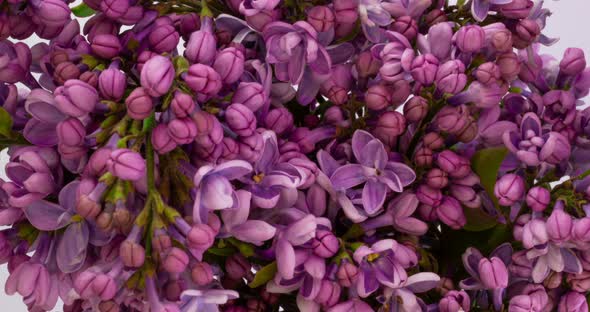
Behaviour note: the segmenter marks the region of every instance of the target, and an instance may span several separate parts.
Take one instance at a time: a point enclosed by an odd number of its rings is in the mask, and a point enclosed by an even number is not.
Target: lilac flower
[[[509,4],[514,0],[473,0],[471,10],[472,15],[476,21],[481,22],[485,20],[492,5],[496,5]]]
[[[226,303],[230,300],[236,299],[239,297],[239,293],[233,290],[217,289],[207,289],[203,290],[193,289],[182,291],[181,298],[181,302],[180,311],[185,312],[214,312],[218,311],[218,307]]]
[[[387,153],[382,142],[375,138],[368,132],[361,130],[357,130],[354,134],[352,140],[352,151],[359,164],[347,164],[337,169],[331,174],[330,179],[333,189],[337,191],[344,191],[365,183],[364,184],[362,195],[362,201],[365,212],[369,215],[375,215],[380,211],[384,203],[388,190],[389,189],[395,192],[402,192],[404,187],[412,183],[415,179],[415,175],[412,169],[406,165],[395,161],[389,161]]]
[[[386,305],[390,308],[384,311],[392,312],[399,311],[423,311],[425,304],[417,295],[417,294],[426,292],[438,286],[441,278],[436,274],[429,272],[419,272],[408,277],[401,287],[392,289],[392,288],[385,289],[384,295],[386,299]]]
[[[234,209],[226,209],[221,212],[221,216],[226,233],[242,241],[251,243],[257,245],[261,245],[265,241],[273,238],[276,232],[275,228],[264,221],[258,220],[249,220],[251,196],[252,196],[248,191],[240,190],[235,193],[239,205]]]
[[[388,26],[393,20],[388,12],[382,7],[382,0],[359,0],[359,14],[363,31],[368,40],[379,44],[383,38],[383,34],[384,30],[379,27],[383,27]]]
[[[268,287],[268,291],[275,293],[288,293],[296,289],[299,289],[299,296],[301,296],[303,300],[312,300],[317,296],[320,291],[324,277],[326,273],[326,264],[324,259],[301,249],[295,251],[293,258],[295,265],[292,278],[286,278],[279,274],[278,273]]]
[[[390,13],[392,17],[397,18],[404,16],[409,16],[413,18],[416,18],[422,15],[425,10],[432,4],[432,0],[389,0],[383,4],[384,8]]]
[[[195,201],[193,209],[193,218],[195,222],[206,223],[209,211],[221,210],[231,208],[236,208],[239,204],[237,195],[230,181],[243,177],[252,171],[252,166],[247,162],[240,160],[232,160],[216,166],[206,165],[199,168],[194,177],[194,184],[197,189],[195,197]]]
[[[317,221],[314,215],[307,215],[292,223],[280,233],[275,243],[276,247],[276,255],[278,272],[281,278],[288,280],[293,280],[296,274],[297,262],[296,256],[297,252],[295,247],[300,246],[308,242],[315,237],[317,226]]]

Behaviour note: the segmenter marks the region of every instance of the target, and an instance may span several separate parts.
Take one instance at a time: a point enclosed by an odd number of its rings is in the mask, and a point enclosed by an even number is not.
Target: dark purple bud
[[[233,139],[229,137],[224,137],[223,142],[222,140],[223,149],[221,157],[226,160],[232,160],[237,158],[239,154],[239,146],[237,142]]]
[[[525,187],[524,181],[521,176],[514,174],[506,174],[499,179],[496,183],[494,189],[494,195],[498,198],[498,202],[502,205],[506,206],[510,206],[523,198]]]
[[[441,189],[448,185],[448,174],[440,169],[436,168],[432,168],[426,175],[426,182],[429,187],[436,189]]]
[[[514,42],[514,46],[518,49],[524,49],[533,43],[537,38],[540,35],[541,29],[539,25],[536,21],[529,19],[522,19],[517,23],[515,30],[515,35],[513,38]]]
[[[333,28],[335,20],[335,16],[332,10],[327,6],[313,6],[307,13],[307,22],[312,25],[317,32],[325,32]]]
[[[374,131],[375,136],[389,146],[393,146],[400,135],[405,132],[406,128],[406,124],[404,116],[400,113],[396,111],[388,111],[380,115],[377,121],[377,124]]]
[[[57,88],[54,93],[55,95],[55,100],[59,109],[65,114],[74,117],[81,117],[93,111],[99,100],[98,93],[93,87],[86,83],[79,80],[69,80],[62,86]]]
[[[215,57],[217,51],[216,46],[217,45],[215,37],[209,29],[202,29],[193,33],[192,33],[188,42],[186,49],[184,53],[185,57],[192,63],[199,63],[203,64],[208,65],[212,64]]]
[[[455,41],[457,46],[462,52],[471,53],[475,53],[480,51],[484,47],[485,43],[485,32],[480,26],[476,25],[469,25],[461,27],[455,35]]]
[[[439,9],[434,9],[427,13],[424,17],[424,19],[427,25],[431,27],[438,23],[445,22],[447,21],[447,17],[446,13]]]
[[[7,40],[0,42],[0,58],[2,61],[0,65],[0,81],[7,83],[16,83],[25,79],[28,74],[32,60],[32,55],[30,50],[26,44],[18,42],[14,44]]]
[[[398,80],[394,82],[389,86],[393,91],[391,95],[391,103],[395,109],[400,105],[406,102],[407,99],[412,92],[411,87],[409,82],[405,80]]]
[[[443,194],[439,189],[431,187],[425,184],[421,184],[416,191],[416,196],[419,201],[424,204],[435,207],[439,206],[443,198]]]
[[[456,134],[466,127],[468,123],[468,119],[465,115],[460,108],[451,106],[445,106],[437,113],[435,121],[436,126],[442,131],[448,132],[452,134]]]
[[[428,111],[428,101],[420,96],[413,96],[404,106],[404,116],[408,121],[413,122],[417,122],[423,119],[426,115]]]
[[[561,72],[567,75],[574,76],[582,72],[586,68],[586,64],[585,55],[583,50],[578,48],[568,48],[565,52],[563,58],[560,63],[560,68]]]
[[[124,16],[127,12],[130,6],[129,0],[105,0],[101,2],[100,7],[101,11],[107,16],[113,19],[117,19]]]
[[[444,196],[442,201],[438,207],[436,207],[436,214],[440,221],[452,228],[457,230],[463,227],[466,223],[466,219],[461,206],[459,202],[455,198],[448,196]]]
[[[441,148],[445,145],[444,140],[442,136],[435,132],[429,132],[424,136],[423,141],[424,146],[432,150],[437,150]]]
[[[90,85],[94,88],[96,89],[98,86],[98,76],[95,72],[87,71],[86,71],[79,76],[79,80],[80,80]]]
[[[550,201],[550,192],[546,188],[540,187],[532,187],[528,192],[526,198],[526,202],[528,206],[534,211],[542,212],[546,208]]]
[[[195,13],[190,13],[186,14],[183,14],[180,19],[179,24],[179,30],[182,36],[186,38],[190,35],[196,31],[201,27],[200,16]]]
[[[125,101],[127,109],[127,114],[132,118],[136,120],[141,120],[145,119],[150,116],[153,106],[152,97],[147,93],[146,89],[142,87],[138,87],[131,92]]]
[[[139,153],[126,149],[117,149],[111,152],[109,160],[107,162],[107,169],[115,176],[124,180],[136,181],[142,178],[145,174],[145,161]]]
[[[79,119],[75,118],[69,118],[57,124],[56,131],[57,129],[58,143],[70,146],[78,146],[84,144],[84,140],[86,135],[86,130],[84,126]]]
[[[337,106],[332,106],[328,108],[324,114],[324,118],[327,123],[331,125],[337,126],[342,124],[345,120],[345,118],[343,112],[341,108]]]
[[[100,93],[107,99],[115,101],[119,101],[123,97],[126,87],[126,75],[118,69],[113,68],[109,68],[101,72],[100,77],[99,75],[98,85]]]
[[[251,264],[242,254],[238,253],[227,258],[225,265],[225,270],[230,278],[237,280],[241,279],[249,274],[251,270]]]
[[[419,147],[416,151],[414,157],[414,162],[419,166],[424,166],[426,167],[431,165],[433,161],[433,152],[431,149],[424,147]]]
[[[402,16],[395,19],[394,23],[390,24],[390,30],[397,32],[403,35],[409,40],[413,40],[416,36],[418,32],[418,26],[416,21],[410,16]]]
[[[427,86],[432,84],[435,80],[436,75],[439,63],[438,59],[434,55],[430,54],[426,54],[417,56],[413,61],[411,67],[411,73],[413,78],[417,81],[423,85]]]
[[[499,5],[499,12],[504,16],[511,19],[523,19],[527,17],[529,13],[533,6],[533,1],[529,0],[515,0],[510,3]]]
[[[154,28],[148,37],[149,43],[153,51],[159,53],[170,52],[174,50],[177,46],[179,42],[180,36],[172,25],[163,24],[165,25],[160,25]]]
[[[197,126],[197,130],[198,136],[196,139],[197,142],[204,146],[209,146],[218,144],[222,141],[223,137],[223,130],[222,126],[217,118],[213,115],[207,112],[200,111],[193,114],[192,118],[194,122]]]
[[[580,274],[568,274],[567,277],[567,281],[569,285],[570,285],[572,290],[579,292],[584,293],[588,292],[590,289],[590,272],[586,271],[584,271]]]
[[[171,102],[171,108],[177,118],[181,118],[189,116],[192,114],[195,108],[195,102],[191,96],[183,92],[177,91],[174,96]]]
[[[172,120],[168,125],[168,133],[170,137],[176,144],[181,145],[188,144],[194,140],[197,135],[197,127],[194,122],[190,117],[181,118]]]
[[[245,63],[244,55],[241,51],[233,47],[230,47],[220,51],[216,56],[213,65],[213,69],[220,75],[221,79],[224,83],[229,84],[236,82],[240,77],[244,70],[244,61]]]
[[[469,160],[464,157],[458,155],[454,152],[450,150],[445,150],[437,155],[437,164],[439,168],[448,173],[450,177],[457,178],[461,178],[467,176],[471,171],[470,164]]]
[[[391,105],[392,95],[388,87],[382,84],[378,84],[372,86],[367,89],[365,96],[365,101],[368,108],[372,110],[379,111],[384,109]]]
[[[222,86],[222,82],[219,73],[215,71],[212,67],[206,65],[200,64],[195,64],[190,66],[188,71],[183,77],[188,86],[194,91],[198,93],[203,94],[207,96],[213,96],[218,93]]]
[[[121,44],[118,37],[110,34],[100,34],[95,36],[92,42],[91,47],[93,52],[98,56],[107,59],[111,59],[117,56],[121,50]]]
[[[67,80],[74,79],[78,79],[81,73],[79,68],[72,62],[67,61],[58,64],[55,69],[53,76],[58,84],[63,85]]]
[[[171,62],[168,58],[157,55],[149,59],[144,65],[141,71],[141,85],[150,96],[157,97],[162,96],[168,92],[172,84],[175,77],[175,71]]]
[[[355,62],[355,67],[356,72],[360,78],[366,78],[371,76],[375,76],[378,73],[381,66],[382,65],[380,61],[374,57],[370,51],[364,51],[359,54]]]
[[[228,125],[230,129],[240,136],[246,137],[252,135],[256,129],[256,118],[253,113],[249,108],[242,104],[238,103],[234,103],[227,108],[225,112],[225,118]]]
[[[35,23],[40,24],[46,27],[56,27],[58,28],[64,26],[70,19],[70,15],[71,11],[67,4],[63,1],[59,0],[46,0],[42,1],[31,1],[30,4],[33,11],[34,12],[32,16]]]
[[[284,108],[277,108],[270,111],[265,118],[265,125],[269,130],[273,130],[277,135],[281,135],[289,130],[293,127],[293,117],[291,113],[288,109]]]

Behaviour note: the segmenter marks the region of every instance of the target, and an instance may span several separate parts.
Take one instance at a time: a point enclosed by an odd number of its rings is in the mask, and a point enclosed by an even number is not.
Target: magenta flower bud
[[[293,127],[293,117],[291,113],[288,109],[280,107],[282,108],[277,108],[270,111],[266,116],[264,122],[265,126],[270,130],[273,130],[277,135],[281,135],[289,130]]]
[[[558,312],[568,312],[572,311],[581,312],[588,312],[588,304],[586,298],[584,294],[577,292],[573,291],[561,296],[558,308]]]
[[[55,95],[55,100],[59,109],[65,114],[74,117],[82,117],[94,110],[95,106],[99,102],[98,92],[93,87],[86,83],[79,80],[69,80],[62,86],[57,88],[54,93]]]
[[[245,19],[249,26],[260,32],[262,32],[266,26],[272,22],[276,21],[280,18],[281,14],[279,10],[275,9],[273,10],[263,10],[256,14],[248,16],[247,15]]]
[[[567,281],[569,285],[570,285],[572,290],[579,292],[585,293],[589,291],[590,289],[590,272],[586,271],[581,272],[583,273],[577,274],[568,274],[567,277]],[[561,279],[558,281],[561,282]]]
[[[186,14],[183,14],[180,19],[179,24],[179,30],[182,36],[186,38],[187,37],[198,30],[201,27],[200,16],[195,13],[190,13]]]
[[[441,130],[448,132],[452,134],[457,134],[468,125],[468,119],[466,115],[465,115],[460,108],[451,106],[445,106],[437,113],[435,121],[436,126]]]
[[[203,94],[207,96],[213,96],[218,93],[222,86],[221,76],[211,67],[206,65],[200,64],[195,64],[190,66],[188,71],[183,78],[189,87],[195,92]]]
[[[396,19],[390,26],[390,30],[397,32],[403,35],[409,40],[413,40],[416,36],[418,32],[418,26],[416,21],[410,16],[402,16]]]
[[[339,243],[338,239],[331,231],[323,230],[318,230],[316,233],[316,238],[313,240],[312,247],[315,254],[323,258],[329,258],[335,255],[339,248]]]
[[[370,51],[364,51],[359,54],[356,60],[354,69],[360,78],[366,78],[371,76],[375,76],[378,73],[381,66],[382,65],[380,61],[374,57]]]
[[[590,218],[586,217],[582,218],[581,218],[574,221],[572,231],[572,239],[583,242],[589,242],[590,240]]]
[[[203,26],[202,29],[192,33],[187,43],[186,49],[184,53],[185,57],[192,63],[198,63],[208,65],[212,64],[214,59],[217,52],[216,44],[217,45],[216,39],[212,32],[208,29],[203,29]]]
[[[0,14],[0,41],[2,41],[6,39],[10,36],[10,29],[9,20],[7,15],[3,13],[4,14]]]
[[[389,146],[393,146],[400,135],[405,132],[406,128],[406,124],[404,116],[400,113],[395,111],[388,111],[380,115],[377,121],[377,124],[374,131],[375,136]]]
[[[533,219],[526,224],[523,229],[522,240],[524,248],[533,248],[537,246],[545,244],[549,239],[545,222],[539,219]]]
[[[254,82],[241,82],[233,95],[232,100],[235,103],[241,103],[246,106],[251,110],[255,112],[261,108],[265,104],[267,96],[265,94],[264,88],[261,84]]]
[[[107,162],[107,167],[110,173],[119,178],[124,180],[137,181],[144,177],[145,173],[145,161],[139,153],[126,149],[117,149],[111,152],[109,160]]]
[[[264,141],[261,135],[255,132],[250,136],[241,138],[239,142],[239,154],[241,159],[248,161],[256,161],[260,156],[264,146]]]
[[[213,243],[216,235],[213,229],[209,225],[205,224],[195,224],[191,229],[187,235],[187,242],[189,247],[204,251],[210,247]]]
[[[56,67],[53,75],[55,80],[60,84],[64,84],[66,80],[74,79],[78,79],[80,76],[80,70],[75,64],[66,61],[59,64]]]
[[[326,32],[334,27],[335,20],[335,16],[333,11],[327,6],[313,6],[307,13],[307,22],[312,25],[317,32]]]
[[[101,94],[107,99],[115,101],[119,101],[123,97],[126,87],[126,75],[118,69],[113,68],[109,68],[101,72],[98,82],[98,87]]]
[[[180,273],[184,272],[189,262],[189,257],[185,251],[176,247],[172,247],[169,252],[166,256],[163,262],[163,267],[167,272],[172,273]]]
[[[324,118],[327,123],[331,125],[337,126],[342,124],[346,121],[345,120],[344,114],[341,108],[337,106],[332,106],[328,108],[324,114]]]
[[[148,38],[150,46],[154,52],[160,53],[169,52],[173,51],[177,46],[179,42],[180,37],[179,33],[175,30],[174,26],[166,24],[155,26]]]
[[[470,309],[471,303],[469,295],[463,290],[459,291],[455,290],[451,290],[446,293],[439,303],[438,306],[440,312],[454,312],[463,310],[464,311],[469,311]]]
[[[354,0],[336,0],[332,2],[334,9],[337,22],[342,23],[349,23],[352,21],[356,21],[358,17],[358,1]]]
[[[517,23],[515,30],[515,36],[513,37],[514,45],[517,49],[524,49],[533,43],[541,33],[541,29],[539,25],[536,21],[529,19],[522,19]]]
[[[400,105],[406,102],[407,99],[412,92],[412,90],[409,82],[405,80],[398,80],[394,81],[390,87],[393,91],[391,95],[391,103],[395,109]]]
[[[462,61],[456,60],[452,60],[440,65],[436,74],[436,85],[437,89],[444,93],[456,94],[463,90],[467,82],[467,77],[464,73],[466,69]]]
[[[88,71],[83,73],[79,76],[79,80],[80,80],[87,83],[93,87],[96,88],[98,87],[98,75],[94,72],[93,72]]]
[[[239,146],[237,142],[233,139],[229,137],[224,137],[222,142],[223,148],[222,154],[221,157],[225,160],[232,160],[237,158],[239,154]]]
[[[444,140],[442,136],[435,132],[428,132],[424,137],[422,141],[423,141],[424,146],[432,150],[436,150],[440,149],[445,145]]]
[[[460,28],[455,35],[455,42],[458,48],[463,52],[468,53],[472,53],[479,52],[485,45],[485,33],[482,27],[475,25],[468,25]]]
[[[121,44],[118,37],[110,34],[99,34],[94,37],[91,46],[93,52],[98,56],[107,59],[111,59],[117,56],[122,49]]]
[[[124,265],[129,267],[136,268],[141,267],[145,260],[145,251],[143,247],[139,244],[129,240],[126,240],[121,244],[119,254],[122,261]]]
[[[84,144],[84,140],[86,135],[86,130],[84,126],[78,119],[74,118],[69,118],[57,124],[56,131],[57,129],[58,143],[70,146],[78,146]]]
[[[372,110],[379,111],[384,109],[391,105],[392,100],[392,96],[391,92],[388,87],[382,84],[378,84],[372,86],[367,89],[365,96],[365,101],[368,108]]]
[[[244,55],[241,51],[233,47],[230,47],[220,51],[216,56],[213,65],[214,70],[220,75],[221,79],[224,83],[229,84],[236,82],[240,77],[244,70],[244,64],[245,60]]]
[[[231,130],[235,132],[237,135],[245,137],[252,135],[256,129],[256,118],[253,112],[249,108],[242,104],[238,103],[234,103],[227,108],[225,112],[225,117],[227,124]]]
[[[522,19],[526,18],[529,14],[533,6],[533,1],[529,0],[515,0],[507,4],[499,5],[499,12],[504,16],[511,19]]]
[[[336,274],[339,284],[344,287],[350,287],[356,282],[358,275],[358,268],[353,264],[345,260],[343,260],[340,265]]]
[[[445,22],[447,21],[447,17],[445,13],[440,9],[434,9],[424,15],[424,19],[427,25],[431,27],[439,23]]]
[[[509,30],[505,29],[503,29],[493,33],[491,40],[491,46],[498,52],[508,52],[512,51],[513,47],[513,39],[512,34]]]
[[[526,202],[529,207],[534,211],[541,212],[546,208],[550,201],[550,192],[546,189],[542,187],[532,187],[528,192],[526,198]]]
[[[191,274],[191,278],[193,282],[200,286],[204,286],[210,283],[213,279],[213,272],[211,267],[208,263],[204,262],[198,262],[192,267]]]
[[[416,151],[414,157],[414,162],[419,166],[429,166],[432,164],[433,160],[433,152],[431,149],[424,147],[419,147]]]
[[[563,58],[559,64],[561,72],[567,75],[573,76],[577,75],[583,71],[586,67],[586,63],[584,51],[578,48],[568,48],[565,52]]]
[[[191,96],[183,92],[177,91],[174,96],[171,102],[171,108],[177,118],[183,118],[191,115],[195,108],[195,102]]]
[[[463,157],[458,155],[454,152],[450,150],[446,150],[438,154],[437,159],[437,164],[439,168],[448,173],[450,177],[457,178],[461,178],[467,176],[471,172],[470,163],[467,159]]]
[[[314,300],[316,302],[326,307],[330,307],[334,305],[339,302],[341,293],[341,287],[338,283],[328,280],[324,279],[321,283],[320,289]]]
[[[428,111],[428,101],[420,96],[413,96],[404,106],[404,116],[408,121],[413,122],[417,122],[423,119],[426,115]]]
[[[423,85],[427,86],[432,84],[435,80],[436,75],[439,63],[438,59],[434,55],[430,54],[426,54],[424,55],[419,55],[412,61],[411,70],[412,77],[417,81]]]
[[[118,289],[118,288],[113,278],[107,275],[103,274],[98,274],[94,279],[92,285],[92,289],[95,295],[99,298],[104,301],[108,300],[113,299]]]
[[[175,71],[171,62],[168,58],[158,55],[157,55],[150,58],[144,65],[141,70],[141,75],[140,77],[141,85],[150,96],[157,97],[162,96],[168,92],[172,84],[175,77]]]
[[[168,133],[171,139],[178,145],[182,145],[187,144],[193,141],[197,135],[197,127],[192,119],[188,117],[184,117],[186,118],[175,119],[171,121],[168,125]]]
[[[117,19],[124,16],[128,12],[130,5],[129,0],[103,0],[100,4],[100,9],[104,14],[112,19]]]
[[[511,81],[515,80],[520,72],[521,63],[517,55],[513,52],[509,52],[501,54],[497,58],[496,63],[500,70],[501,76],[507,81]]]
[[[443,200],[437,208],[436,206],[436,214],[440,221],[447,225],[453,229],[457,230],[463,227],[466,223],[466,219],[462,208],[459,202],[455,198],[448,196],[443,196]]]
[[[237,253],[227,258],[225,264],[225,270],[230,278],[237,280],[241,279],[249,274],[251,269],[251,265],[245,257],[239,253]]]
[[[441,189],[447,186],[448,184],[448,174],[440,169],[436,168],[432,168],[426,175],[426,182],[429,187],[436,189]]]
[[[495,63],[491,62],[486,62],[478,67],[474,74],[477,80],[483,84],[488,85],[499,82],[501,78],[500,68]]]
[[[505,288],[508,286],[508,279],[509,277],[507,268],[502,260],[496,257],[492,257],[491,259],[483,258],[479,261],[478,270],[482,284],[488,289],[492,289]]]
[[[548,219],[547,218],[546,225],[547,233],[550,239],[557,242],[564,242],[570,239],[573,226],[573,219],[568,213],[557,207],[557,203],[556,206]]]
[[[70,19],[71,11],[66,2],[59,0],[45,0],[43,1],[31,1],[30,3],[33,13],[32,17],[34,22],[42,25],[46,27],[52,27],[59,28],[65,25]]]
[[[127,109],[127,114],[133,119],[138,120],[142,120],[148,118],[151,114],[153,106],[153,102],[151,97],[148,93],[146,89],[142,87],[138,87],[131,92],[125,101]]]
[[[119,304],[112,300],[108,300],[110,301],[102,301],[98,306],[99,311],[104,312],[120,312],[120,309]],[[83,308],[81,306],[77,307],[72,307],[71,310],[66,310],[66,305],[64,305],[64,312],[74,312],[78,311]]]
[[[524,194],[525,188],[524,180],[519,176],[515,174],[507,174],[498,179],[494,188],[494,193],[497,198],[499,203],[504,206],[510,206],[520,200],[521,200]]]
[[[443,198],[443,195],[440,189],[433,188],[425,184],[421,184],[418,188],[416,192],[416,196],[421,203],[431,206],[436,207],[440,205]]]

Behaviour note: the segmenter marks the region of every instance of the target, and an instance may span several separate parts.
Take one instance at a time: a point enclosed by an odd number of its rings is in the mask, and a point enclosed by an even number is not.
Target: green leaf
[[[264,285],[274,277],[277,271],[277,265],[276,260],[260,269],[256,274],[253,280],[249,285],[249,287],[254,288],[256,288]]]
[[[95,14],[95,11],[86,4],[84,3],[81,4],[75,7],[71,8],[72,13],[76,16],[79,17],[87,17],[91,16]]]
[[[236,250],[233,248],[216,248],[212,247],[207,250],[207,254],[208,253],[219,256],[227,257],[232,255],[236,253]]]
[[[181,56],[175,56],[173,60],[173,64],[176,72],[176,76],[179,77],[182,73],[187,72],[190,65],[189,61],[185,58]]]
[[[457,7],[462,8],[464,6],[465,2],[465,0],[458,0],[457,3]]]
[[[497,178],[499,169],[502,162],[507,154],[508,150],[503,147],[497,147],[495,148],[491,148],[480,150],[471,158],[472,168],[475,173],[480,177],[481,184],[497,207],[498,205],[498,201],[494,194],[494,188]]]
[[[228,241],[239,250],[242,255],[247,258],[254,256],[255,252],[255,247],[251,244],[240,241],[234,238],[229,238]]]
[[[0,135],[5,136],[3,137],[10,138],[12,135],[12,131],[13,121],[11,116],[4,108],[0,107]]]
[[[489,215],[479,208],[470,208],[464,207],[463,209],[467,222],[463,228],[464,230],[473,232],[484,231],[492,228],[498,224],[497,219]]]

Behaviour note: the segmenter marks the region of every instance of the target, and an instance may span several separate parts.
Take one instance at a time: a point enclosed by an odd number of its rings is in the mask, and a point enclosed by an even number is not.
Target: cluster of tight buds
[[[569,47],[559,59],[542,53],[543,46],[557,41],[542,34],[549,12],[540,0],[343,0],[170,0],[166,1],[106,0],[5,0],[0,7],[0,148],[8,150],[7,179],[0,182],[0,264],[7,264],[6,294],[21,296],[30,311],[49,311],[63,304],[63,311],[238,312],[293,311],[326,312],[588,311],[587,296],[590,292],[590,112],[582,100],[590,91],[590,73],[583,50]],[[41,39],[33,46],[20,42],[34,35]]]

